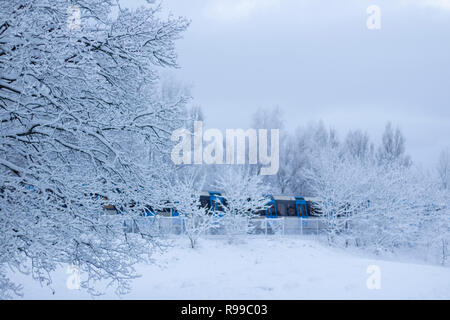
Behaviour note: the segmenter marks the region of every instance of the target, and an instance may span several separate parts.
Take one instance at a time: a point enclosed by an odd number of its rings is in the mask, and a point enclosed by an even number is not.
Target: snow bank
[[[215,239],[202,239],[197,249],[190,249],[187,240],[181,237],[165,254],[155,256],[156,265],[139,265],[137,269],[142,277],[134,281],[132,293],[121,297],[127,299],[450,299],[450,268],[435,266],[379,260],[352,255],[341,250],[327,247],[313,241],[293,237],[275,238],[264,238],[254,237],[241,244],[228,244],[225,240]],[[66,284],[68,276],[65,269],[61,269],[54,276],[54,296],[48,287],[43,287],[21,275],[14,275],[15,280],[24,285],[24,299],[72,299],[91,298],[85,291],[67,289]],[[370,275],[366,271],[371,264],[380,268],[380,289],[368,289],[366,283]],[[110,288],[102,298],[117,299],[118,297]]]

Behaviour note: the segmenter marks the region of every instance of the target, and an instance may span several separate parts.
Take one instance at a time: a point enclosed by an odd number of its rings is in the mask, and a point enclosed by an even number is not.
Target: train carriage
[[[308,204],[307,200],[303,197],[285,196],[279,195],[274,196],[268,196],[268,207],[265,211],[260,211],[259,214],[268,218],[288,217],[307,218],[311,216],[310,211],[313,205]]]
[[[311,198],[277,195],[267,195],[267,208],[255,213],[260,216],[268,218],[289,217],[303,218],[316,217],[320,216],[321,214],[318,204],[319,200],[318,198]],[[200,202],[202,206],[207,208],[213,212],[216,212],[220,216],[224,209],[227,205],[226,200],[226,194],[216,191],[211,191],[207,192],[203,192],[200,197]]]

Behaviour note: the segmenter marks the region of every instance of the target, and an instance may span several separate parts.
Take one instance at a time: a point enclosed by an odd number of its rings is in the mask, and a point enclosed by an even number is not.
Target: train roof
[[[285,201],[294,201],[298,198],[300,198],[300,197],[285,195],[267,195],[274,199],[272,200]],[[224,197],[226,197],[225,193],[224,193],[220,191],[202,191],[199,196],[204,196],[208,197],[210,196],[212,192],[217,193]],[[302,197],[305,201],[310,202],[319,202],[321,198],[315,197]]]
[[[295,197],[291,196],[281,195],[274,195],[271,197],[275,200],[286,201],[294,201],[296,200]]]
[[[319,202],[321,199],[318,197],[305,197],[305,199],[304,197],[305,201],[312,202]]]

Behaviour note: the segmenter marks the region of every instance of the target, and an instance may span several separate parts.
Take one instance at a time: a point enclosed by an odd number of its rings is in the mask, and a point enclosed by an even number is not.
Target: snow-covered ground
[[[137,269],[142,277],[134,281],[132,292],[121,298],[130,299],[398,299],[450,299],[450,268],[421,264],[379,260],[331,248],[314,241],[291,237],[279,238],[256,238],[248,238],[245,243],[230,245],[225,240],[215,239],[202,239],[197,249],[189,249],[187,240],[181,237],[164,255],[154,255],[158,265],[139,265]],[[53,286],[56,291],[53,296],[49,289],[29,280],[26,276],[14,275],[15,280],[24,285],[24,299],[70,299],[91,298],[85,291],[67,289],[66,283],[69,276],[64,268],[55,273]],[[367,272],[367,268],[374,265],[380,268],[380,289],[368,289],[366,282],[370,276]],[[118,299],[111,289],[102,298]]]

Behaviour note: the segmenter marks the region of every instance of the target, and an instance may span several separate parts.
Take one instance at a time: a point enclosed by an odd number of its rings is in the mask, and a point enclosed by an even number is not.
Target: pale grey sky
[[[347,0],[164,0],[163,5],[167,11],[190,18],[192,22],[183,39],[178,42],[179,63],[181,68],[175,73],[178,78],[193,86],[194,103],[201,105],[206,115],[206,126],[222,128],[248,127],[251,115],[257,108],[279,106],[284,110],[287,127],[293,127],[322,119],[326,124],[337,129],[341,137],[350,129],[360,128],[369,132],[375,142],[379,142],[381,134],[387,121],[391,121],[402,129],[407,139],[407,149],[415,161],[429,167],[434,166],[439,152],[450,143],[450,0],[385,0],[381,1]],[[381,30],[370,30],[366,27],[367,9],[371,5],[378,5],[381,10]],[[142,0],[125,0],[136,4]]]

